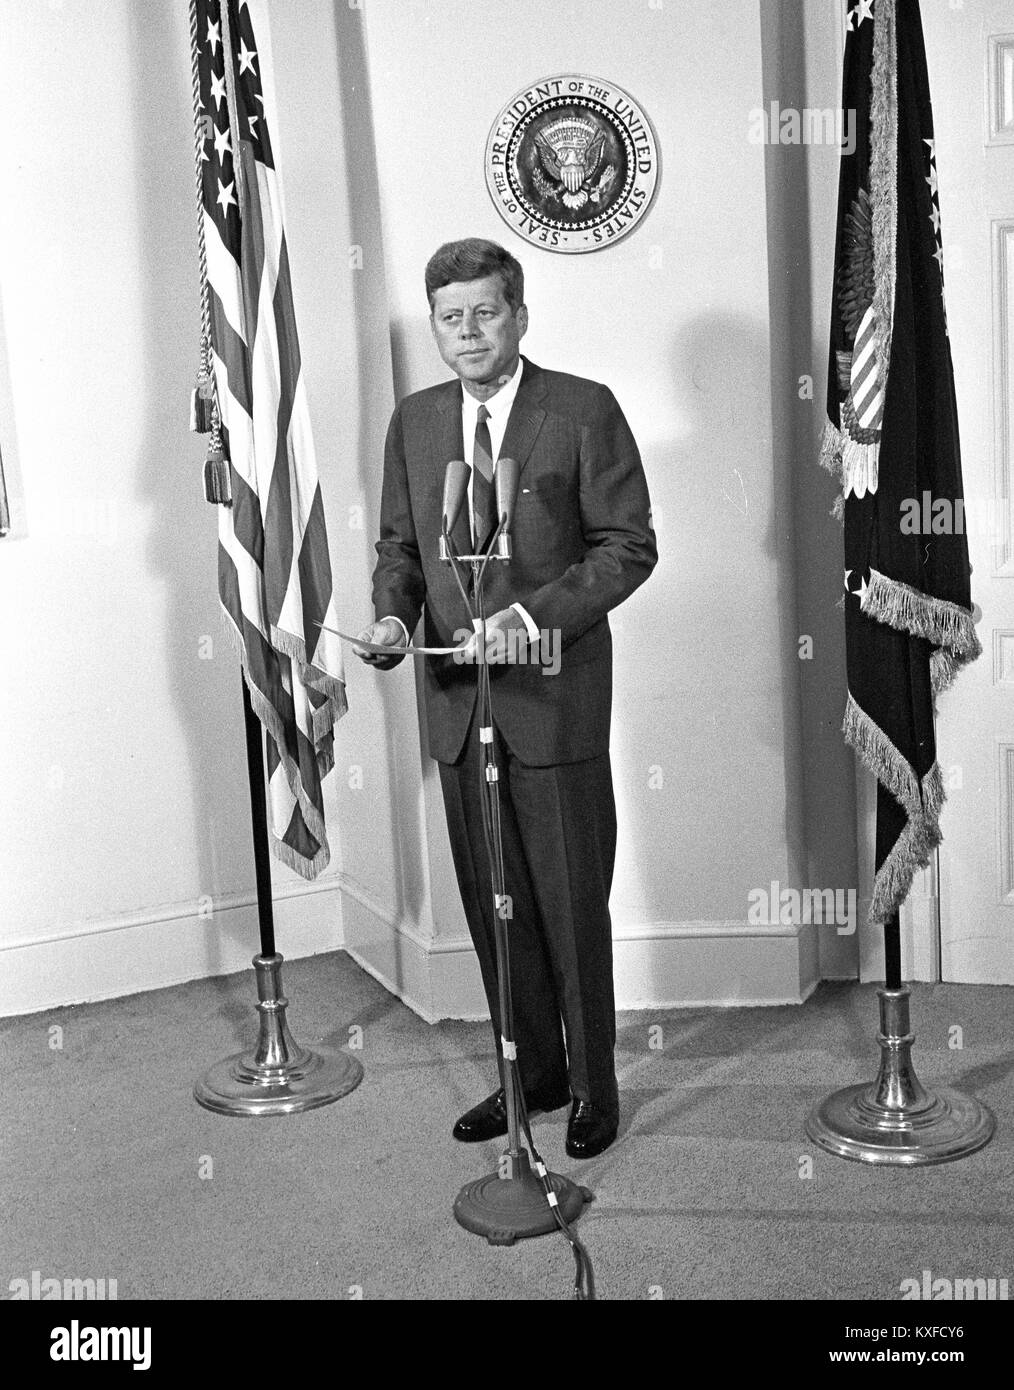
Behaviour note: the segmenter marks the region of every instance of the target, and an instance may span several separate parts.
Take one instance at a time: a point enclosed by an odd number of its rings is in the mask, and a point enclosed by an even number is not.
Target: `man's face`
[[[430,323],[439,352],[444,362],[461,378],[467,389],[471,386],[481,390],[496,389],[501,379],[510,377],[517,367],[520,340],[528,326],[527,309],[522,305],[516,312],[511,310],[504,297],[502,279],[497,273],[477,280],[452,283],[435,291]]]

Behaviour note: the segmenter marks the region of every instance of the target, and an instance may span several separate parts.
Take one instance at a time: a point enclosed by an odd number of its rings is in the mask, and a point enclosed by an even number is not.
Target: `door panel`
[[[981,612],[977,625],[984,656],[967,668],[938,702],[938,752],[948,796],[942,819],[944,842],[939,851],[940,971],[945,981],[1014,983],[1014,530],[1011,513],[1014,466],[1014,2],[1004,0],[923,0],[922,8],[934,109],[947,308],[958,400],[973,600]]]

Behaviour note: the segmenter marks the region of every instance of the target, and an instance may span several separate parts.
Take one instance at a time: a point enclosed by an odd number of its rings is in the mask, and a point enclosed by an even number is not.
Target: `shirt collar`
[[[510,380],[491,397],[484,402],[479,402],[462,388],[463,408],[468,419],[473,419],[477,416],[479,405],[484,403],[491,417],[499,419],[509,414],[520,385],[524,364],[523,359],[519,356],[518,365]]]

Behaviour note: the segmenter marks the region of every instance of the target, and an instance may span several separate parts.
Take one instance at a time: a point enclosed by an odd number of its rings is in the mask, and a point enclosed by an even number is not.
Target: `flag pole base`
[[[281,954],[254,956],[258,992],[259,1034],[255,1049],[229,1057],[213,1065],[195,1085],[194,1098],[200,1106],[219,1114],[242,1117],[299,1113],[328,1104],[353,1091],[363,1077],[363,1068],[356,1059],[343,1052],[322,1048],[311,1050],[300,1047],[291,1036],[286,1018],[287,1001],[281,990]]]
[[[929,1093],[918,1080],[910,1056],[914,1040],[909,1021],[909,988],[879,989],[880,1027],[877,1039],[881,1049],[880,1069],[875,1081],[833,1092],[814,1108],[806,1123],[807,1136],[827,1151],[844,1158],[868,1163],[907,1166],[936,1164],[960,1159],[986,1146],[994,1135],[995,1119],[990,1110],[974,1098],[946,1086]]]
[[[453,1208],[455,1218],[462,1227],[472,1233],[484,1236],[490,1245],[513,1245],[516,1240],[547,1234],[559,1228],[539,1177],[532,1171],[527,1150],[522,1147],[515,1152],[507,1151],[501,1161],[505,1176],[499,1171],[469,1183],[460,1191]],[[578,1216],[586,1203],[594,1200],[592,1192],[555,1173],[548,1173],[548,1180],[557,1198],[560,1213],[568,1224]]]

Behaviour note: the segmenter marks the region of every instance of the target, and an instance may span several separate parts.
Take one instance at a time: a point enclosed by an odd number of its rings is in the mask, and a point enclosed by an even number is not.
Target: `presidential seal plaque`
[[[517,93],[498,115],[487,141],[485,160],[486,184],[500,215],[522,237],[533,245],[564,253],[592,252],[620,241],[641,221],[651,204],[658,180],[659,162],[655,138],[648,119],[630,95],[615,84],[587,76],[566,74],[543,79]]]

